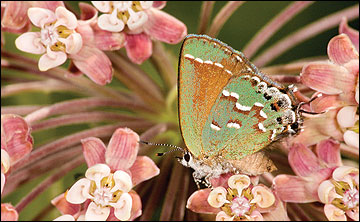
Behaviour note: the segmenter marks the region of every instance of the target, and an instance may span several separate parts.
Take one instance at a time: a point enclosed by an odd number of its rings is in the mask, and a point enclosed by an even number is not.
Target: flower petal
[[[224,211],[219,211],[221,212],[217,213],[216,217],[216,221],[233,221],[234,216],[230,217],[232,216],[227,215]]]
[[[81,49],[83,45],[82,36],[78,33],[73,33],[65,39],[61,38],[59,38],[59,41],[65,44],[66,49],[66,53],[70,54],[74,54],[78,53]]]
[[[347,35],[351,40],[351,41],[355,47],[358,52],[359,52],[359,31],[355,30],[348,26],[346,17],[343,17],[341,22],[339,26],[339,33],[343,33]]]
[[[273,183],[273,187],[277,195],[282,201],[300,203],[306,203],[318,201],[318,196],[314,194],[308,190],[309,185],[308,187],[307,181],[301,178],[296,176],[286,175],[279,175],[274,178]]]
[[[188,198],[186,208],[190,209],[192,211],[197,213],[201,213],[214,214],[220,212],[220,209],[210,206],[207,200],[208,197],[212,189],[208,188],[206,189],[199,190],[195,192]]]
[[[90,167],[96,164],[101,163],[105,163],[105,154],[106,148],[104,144],[99,138],[93,137],[89,137],[81,140],[83,152],[88,167]]]
[[[108,207],[97,206],[94,202],[91,202],[88,207],[86,211],[85,218],[86,221],[106,221],[110,213],[110,208]]]
[[[234,175],[234,173],[225,173],[227,174],[222,174],[218,177],[212,177],[209,179],[212,186],[212,187],[216,187],[221,186],[227,188],[228,186],[228,181],[230,177]]]
[[[330,41],[327,49],[329,58],[334,62],[338,64],[344,64],[354,59],[358,60],[359,58],[358,52],[356,50],[349,37],[345,34],[340,34],[340,35],[333,37]]]
[[[28,16],[31,21],[34,25],[38,27],[43,28],[45,24],[51,23],[56,21],[56,17],[54,12],[48,9],[36,7],[32,7],[28,9]]]
[[[246,175],[234,175],[230,177],[228,181],[228,186],[233,189],[237,189],[237,190],[240,195],[243,189],[249,187],[249,186],[251,183],[250,178]]]
[[[89,193],[90,189],[91,181],[85,178],[81,178],[83,179],[78,180],[67,192],[65,195],[66,200],[70,203],[73,204],[79,204],[83,203],[88,199],[90,195]]]
[[[127,193],[123,193],[119,199],[116,204],[116,208],[114,205],[114,213],[117,218],[118,219],[123,221],[125,220],[129,220],[131,215],[132,203],[132,199],[131,195]]]
[[[53,221],[75,221],[75,219],[72,215],[68,214],[67,214],[60,216],[54,219]]]
[[[256,203],[259,207],[263,208],[267,208],[271,206],[275,203],[275,197],[274,195],[269,188],[266,188],[268,187],[258,185],[258,186],[253,187],[251,191],[254,196],[254,200],[257,200]],[[251,202],[253,202],[252,200]]]
[[[334,180],[347,182],[350,184],[351,182],[352,184],[351,178],[349,182],[348,179],[350,175],[350,179],[352,174],[353,175],[359,175],[359,169],[349,166],[340,166],[334,170],[332,175]]]
[[[96,23],[98,15],[98,12],[96,8],[95,8],[91,5],[86,3],[80,2],[79,5],[80,13],[81,11],[80,18],[81,20],[78,21],[78,24],[87,24],[95,22]]]
[[[357,107],[355,106],[348,106],[341,108],[337,114],[337,119],[338,123],[342,128],[353,127],[355,123],[357,120],[356,115]]]
[[[91,80],[100,85],[104,85],[111,82],[112,76],[112,67],[111,62],[104,52],[101,51],[95,47],[91,47],[86,45],[85,44],[77,54],[70,54],[69,56],[72,60],[74,64],[77,68],[91,79]]]
[[[112,32],[120,32],[124,29],[125,25],[123,21],[119,19],[113,19],[111,14],[103,14],[98,17],[98,25],[101,29]]]
[[[5,149],[1,149],[1,172],[3,173],[7,173],[9,169],[11,164],[10,161],[10,157],[8,153],[7,153]]]
[[[152,52],[152,43],[150,39],[147,34],[142,33],[133,35],[127,33],[126,38],[126,44],[125,46],[127,54],[131,61],[137,64],[140,64],[146,60],[151,56]]]
[[[110,12],[111,6],[110,7],[110,2],[108,1],[91,1],[92,4],[101,12],[106,13]]]
[[[112,189],[113,192],[117,191],[115,190],[120,190],[127,193],[128,192],[131,190],[132,186],[131,176],[127,173],[121,170],[119,170],[114,173],[113,178],[115,182],[115,186]]]
[[[354,88],[355,77],[351,74],[349,72],[345,67],[341,66],[328,62],[313,62],[304,66],[301,73],[301,79],[302,83],[313,89],[330,95],[339,94],[343,92],[347,88]]]
[[[144,24],[148,21],[148,15],[143,11],[135,12],[131,9],[127,10],[129,11],[130,16],[126,24],[128,28],[132,31],[142,31],[142,28]]]
[[[8,1],[7,0],[5,9],[1,13],[1,28],[10,28],[16,30],[20,30],[28,26],[29,22],[27,15],[27,11],[29,7],[29,2],[23,1]]]
[[[10,163],[15,164],[19,160],[29,153],[30,153],[33,147],[33,143],[32,138],[30,134],[30,128],[25,120],[20,116],[12,114],[1,115],[1,149],[4,149],[8,154],[10,158]]]
[[[51,200],[51,204],[55,206],[62,214],[74,215],[80,212],[81,205],[77,204],[73,204],[67,201],[65,197],[65,193],[63,193]]]
[[[340,107],[344,105],[344,103],[341,99],[339,95],[326,95],[324,94],[319,98],[312,101],[310,105],[312,111],[318,113],[319,113],[335,108]],[[312,96],[312,97],[313,98],[315,95]]]
[[[3,173],[1,173],[1,192],[2,194],[3,190],[6,180],[5,174]]]
[[[329,221],[346,221],[347,219],[344,211],[338,208],[331,204],[326,204],[324,207],[324,212]]]
[[[289,163],[296,175],[303,176],[308,176],[312,174],[314,172],[318,171],[321,167],[316,156],[315,155],[309,148],[300,143],[295,143],[290,149],[288,156]]]
[[[224,187],[216,187],[210,192],[208,197],[207,200],[210,205],[211,206],[215,208],[219,208],[223,206],[227,201],[226,199],[227,191]]]
[[[125,46],[126,41],[125,40],[125,36],[126,36],[124,32],[111,32],[100,29],[96,23],[93,27],[94,33],[95,46],[101,50],[110,51],[117,50]]]
[[[351,219],[355,221],[359,221],[359,206],[356,207],[351,210],[347,210],[346,213],[346,215],[351,218]]]
[[[39,60],[38,66],[40,71],[46,71],[50,69],[58,66],[64,64],[67,58],[67,56],[65,52],[59,51],[56,52],[51,50],[48,45],[47,49],[47,53],[41,56]]]
[[[319,185],[318,192],[318,196],[321,202],[325,204],[327,204],[331,203],[334,198],[339,198],[335,190],[335,186],[329,180],[325,180]],[[342,198],[341,195],[340,198]]]
[[[330,139],[326,140],[324,140],[317,144],[316,147],[316,153],[320,160],[324,161],[324,164],[325,162],[327,166],[332,167],[337,166],[341,166],[342,164],[342,162],[340,152],[340,143],[334,140]]]
[[[154,8],[145,11],[148,15],[148,22],[145,24],[144,29],[145,33],[157,40],[168,43],[173,44],[179,43],[187,34],[187,28],[184,23],[172,16],[167,13]]]
[[[87,169],[87,170],[85,173],[85,177],[96,182],[97,187],[100,187],[100,181],[101,179],[110,175],[110,172],[111,170],[109,166],[105,164],[96,164]]]
[[[53,11],[57,10],[55,9],[61,6],[64,7],[65,7],[64,2],[62,1],[33,1],[35,2],[31,2],[32,6],[36,7],[49,9],[49,10]]]
[[[114,133],[111,138],[105,155],[106,163],[110,166],[112,170],[116,170],[121,169],[126,170],[130,168],[134,163],[136,159],[139,147],[138,141],[140,140],[139,136],[135,132],[128,128],[118,128]]]
[[[277,197],[275,193],[276,198],[276,202],[273,209],[269,208],[271,209],[271,211],[264,213],[260,211],[261,212],[264,219],[264,221],[288,221],[290,220],[287,213],[286,204]]]
[[[138,156],[135,161],[133,165],[129,169],[131,173],[133,186],[135,186],[140,183],[153,177],[158,175],[160,172],[160,170],[156,165],[152,159],[146,156]]]
[[[166,3],[166,1],[154,1],[152,7],[159,9],[161,9],[165,7]]]
[[[131,215],[129,219],[130,220],[132,221],[133,220],[140,216],[142,213],[142,205],[140,197],[134,190],[132,190],[128,193],[131,195],[132,201]]]
[[[255,210],[250,214],[250,218],[255,221],[264,221],[264,219],[262,215],[259,211]]]
[[[64,7],[62,6],[56,8],[55,14],[57,18],[57,20],[56,24],[60,24],[65,26],[69,29],[75,29],[77,26],[77,19],[75,15]]]
[[[26,32],[18,37],[15,41],[15,44],[18,49],[25,52],[29,53],[38,54],[42,54],[46,52],[46,48],[42,45],[40,37],[40,32]]]
[[[2,203],[1,206],[1,221],[17,221],[19,216],[17,211],[16,210],[11,204],[7,203]]]
[[[347,130],[344,134],[344,142],[348,145],[359,149],[359,133],[357,133],[351,130]]]

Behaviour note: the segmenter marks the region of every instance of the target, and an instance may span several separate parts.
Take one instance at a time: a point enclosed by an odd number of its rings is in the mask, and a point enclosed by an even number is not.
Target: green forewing
[[[208,66],[190,60],[183,57],[187,54],[194,56],[196,58],[200,58],[204,61],[209,61],[221,63],[227,68],[232,71],[237,69],[239,70],[243,68],[242,64],[234,57],[236,55],[231,56],[232,52],[228,47],[217,41],[204,36],[191,36],[186,39],[183,44],[179,63],[179,78],[178,82],[179,98],[179,117],[182,134],[186,145],[195,156],[199,156],[202,149],[202,132],[203,128],[217,97],[231,76],[229,73],[219,71],[221,68]]]
[[[262,148],[269,143],[271,135],[271,130],[280,126],[273,122],[273,119],[282,114],[270,111],[269,104],[262,109],[269,116],[263,123],[267,128],[267,132],[263,132],[254,126],[258,123],[258,118],[254,118],[254,115],[258,115],[255,110],[250,111],[247,115],[232,111],[236,102],[221,99],[222,91],[227,88],[229,92],[235,92],[240,95],[242,105],[253,106],[254,102],[259,102],[263,104],[270,101],[265,101],[261,94],[255,92],[254,88],[248,79],[241,78],[245,75],[257,76],[266,82],[271,82],[272,85],[280,88],[281,86],[260,73],[254,65],[252,65],[242,53],[235,50],[223,43],[215,39],[200,35],[190,35],[185,40],[182,47],[179,64],[179,78],[178,82],[179,98],[179,118],[181,131],[186,145],[193,155],[197,157],[202,154],[212,156],[217,155],[222,151],[221,155],[229,159],[239,159]],[[227,121],[238,119],[242,124],[241,129],[229,128],[226,127]],[[223,128],[219,131],[213,130],[210,126],[214,121]]]

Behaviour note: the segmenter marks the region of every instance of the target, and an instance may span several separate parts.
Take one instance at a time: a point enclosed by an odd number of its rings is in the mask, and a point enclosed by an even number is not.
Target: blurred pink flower
[[[11,204],[5,203],[6,204],[1,204],[1,221],[17,221],[19,216],[17,211],[16,210]]]
[[[85,220],[132,220],[141,215],[141,201],[139,195],[134,191],[130,189],[134,186],[159,174],[159,169],[151,159],[145,156],[137,156],[139,145],[138,146],[139,137],[136,133],[127,128],[119,128],[114,133],[107,148],[101,140],[94,137],[90,137],[82,140],[83,150],[86,162],[89,167],[85,174],[85,178],[79,180],[65,193],[52,200],[52,203],[59,209],[61,213],[71,215],[78,219],[79,215],[85,215]]]
[[[1,191],[2,193],[5,184],[6,176],[10,169],[10,167],[30,153],[33,147],[33,140],[30,134],[31,130],[26,121],[20,116],[12,114],[1,115]]]
[[[31,30],[31,25],[30,21],[27,15],[28,8],[33,7],[38,7],[47,9],[55,11],[56,8],[60,6],[64,6],[63,1],[1,1],[1,30],[3,31],[15,33],[23,33]]]
[[[111,62],[103,52],[95,47],[87,44],[83,41],[83,37],[76,30],[79,26],[78,21],[75,15],[64,7],[61,6],[56,8],[54,12],[48,9],[36,7],[29,8],[27,13],[29,18],[33,24],[42,30],[39,32],[27,32],[19,36],[15,42],[17,48],[28,53],[39,54],[43,54],[40,58],[38,64],[40,71],[45,71],[63,64],[69,57],[76,67],[85,74],[97,84],[104,85],[110,82],[112,78],[112,71]]]
[[[268,220],[273,217],[269,214],[277,214],[276,216],[277,220],[288,219],[286,211],[282,204],[276,197],[270,189],[263,185],[257,185],[258,179],[251,178],[246,175],[238,175],[226,174],[217,179],[212,179],[213,189],[208,188],[199,190],[193,193],[189,198],[187,202],[187,208],[197,213],[216,214],[216,221],[231,220]]]
[[[339,210],[345,209],[345,208],[339,208],[340,204],[335,203],[340,200],[332,198],[342,198],[347,204],[346,209],[357,211],[358,213],[358,197],[356,202],[356,193],[358,193],[358,169],[351,167],[342,166],[340,151],[340,144],[333,140],[329,139],[322,141],[316,145],[316,155],[307,147],[300,143],[293,144],[290,149],[288,157],[290,166],[297,176],[287,175],[284,174],[276,176],[273,181],[273,185],[274,191],[280,199],[286,202],[303,203],[315,202],[318,201],[327,204],[331,202],[338,209],[325,205],[324,211],[329,220],[336,220],[335,215],[339,214]],[[349,194],[355,196],[351,201],[347,201],[348,195],[335,195],[333,187],[340,184],[344,189],[341,194]],[[349,212],[348,216],[354,219],[354,215]],[[337,184],[332,187],[331,184]]]
[[[358,52],[359,42],[359,32],[353,29],[348,26],[345,17],[341,22],[339,30],[341,34],[331,39],[327,49],[330,61],[324,62],[312,62],[304,66],[301,75],[301,80],[304,84],[318,92],[313,95],[313,97],[322,92],[323,96],[315,100],[310,104],[312,111],[316,112],[329,111],[316,120],[314,118],[304,123],[305,131],[294,140],[301,142],[307,141],[307,145],[313,145],[323,139],[329,138],[330,136],[340,141],[343,141],[350,146],[359,148],[359,135],[358,131],[359,127],[359,116],[356,112],[359,104],[359,56]],[[320,136],[313,137],[314,134]]]
[[[125,45],[128,56],[132,62],[140,64],[150,57],[152,53],[152,44],[151,39],[153,39],[172,44],[175,44],[181,41],[187,33],[187,28],[182,22],[170,15],[160,10],[165,6],[166,2],[164,1],[124,1],[120,2],[112,1],[92,1],[93,4],[100,12],[105,13],[98,17],[97,24],[99,28],[113,33],[118,38],[120,42],[118,45]],[[119,33],[124,33],[125,38],[121,37],[119,39]]]

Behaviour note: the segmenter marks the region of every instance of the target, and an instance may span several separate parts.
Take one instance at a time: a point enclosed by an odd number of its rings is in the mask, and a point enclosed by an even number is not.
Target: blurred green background
[[[243,4],[230,18],[224,25],[217,38],[234,48],[241,51],[248,41],[269,21],[292,2],[287,1],[251,1]],[[351,6],[358,4],[358,1],[322,1],[315,2],[291,20],[266,42],[253,57],[256,57],[259,53],[279,40],[305,26],[321,18]],[[333,37],[338,34],[338,26],[320,34],[292,48],[270,63],[269,65],[281,64],[309,57],[326,56],[327,43]],[[86,169],[85,164],[67,175],[38,197],[21,212],[20,216],[20,220],[32,220],[37,215],[41,215],[42,210],[47,207],[50,200],[67,189],[77,180],[73,176],[78,173],[83,173]],[[62,92],[27,92],[1,99],[1,106],[18,105],[30,105],[53,104],[60,101],[83,97],[74,93]],[[188,29],[188,33],[196,33],[198,28],[198,20],[202,2],[198,1],[173,1],[167,3],[163,11],[167,12],[185,23]],[[61,127],[43,132],[41,131],[34,134],[35,148],[55,138],[59,138],[74,132],[96,126],[98,124],[77,124],[77,125]],[[14,205],[37,184],[42,181],[44,177],[42,177],[22,186],[16,191],[2,199],[2,203],[10,202]],[[21,52],[15,48],[14,42],[17,35],[5,33],[6,42],[4,48],[9,51],[18,53],[33,58],[39,57]],[[1,86],[8,85],[7,78],[8,76],[23,78],[28,78],[23,73],[10,71],[6,69],[1,69]],[[146,61],[141,66],[157,83],[162,84],[161,80],[150,62]],[[49,215],[45,215],[36,219],[47,220],[51,220],[60,215],[54,208]],[[177,58],[181,43],[174,45],[165,45]],[[213,10],[212,19],[227,2],[216,2]],[[348,22],[352,28],[359,29],[359,18]],[[122,84],[114,79],[109,87],[118,87],[122,88]],[[69,4],[74,10],[78,10],[78,2],[70,2]],[[181,137],[177,135],[178,140]]]

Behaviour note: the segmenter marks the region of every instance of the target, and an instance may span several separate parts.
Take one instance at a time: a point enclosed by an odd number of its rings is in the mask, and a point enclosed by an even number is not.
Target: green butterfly
[[[293,89],[275,82],[263,74],[240,52],[235,50],[218,40],[205,35],[188,35],[183,43],[180,56],[179,67],[178,92],[179,98],[179,119],[183,138],[186,146],[183,157],[179,160],[182,164],[195,170],[193,175],[197,185],[204,177],[207,184],[210,177],[216,177],[226,172],[242,173],[250,175],[257,175],[275,170],[275,165],[261,150],[281,137],[297,134],[301,128],[302,120],[299,114],[299,104],[293,94]]]

